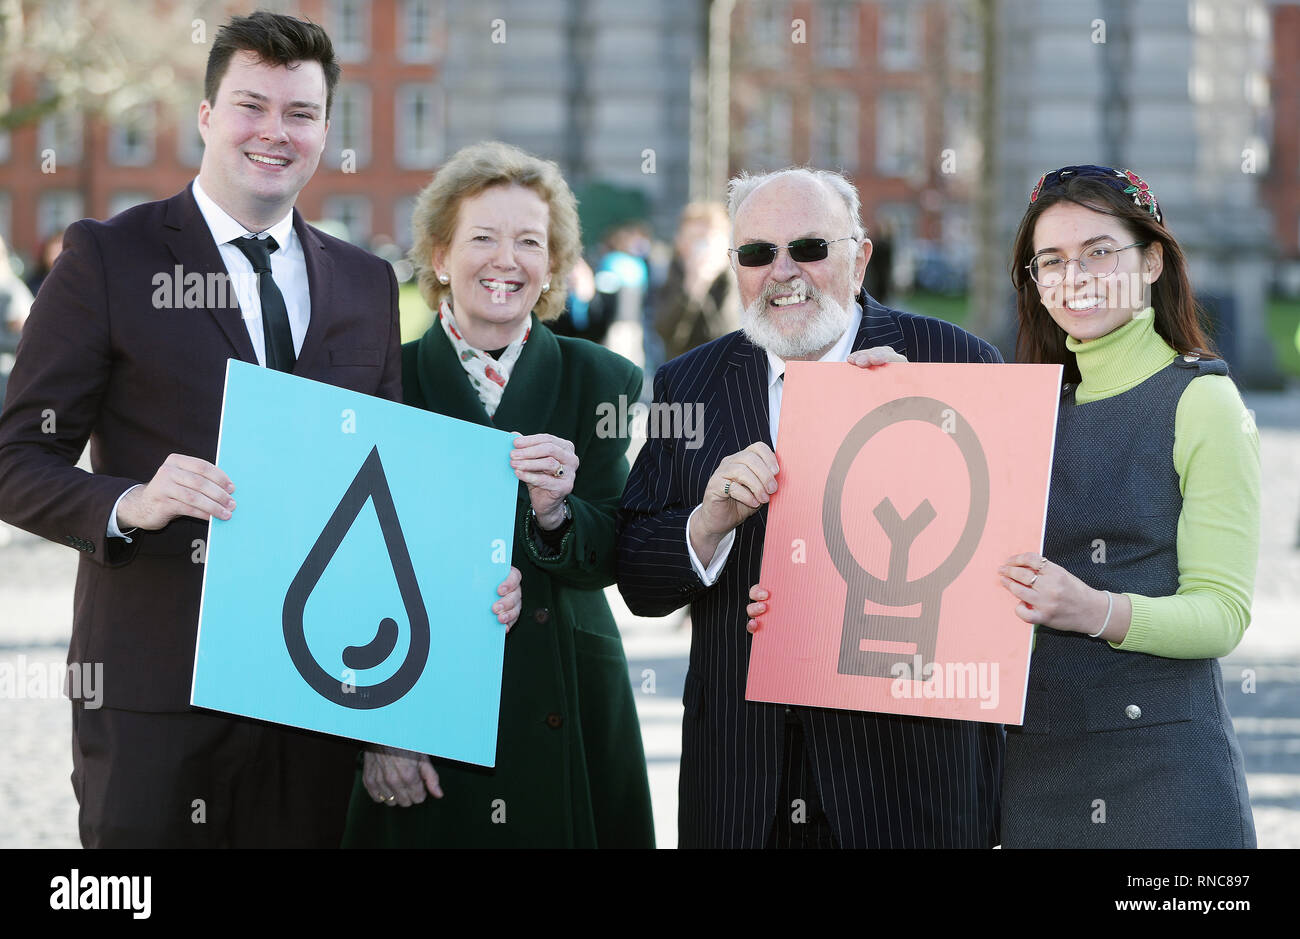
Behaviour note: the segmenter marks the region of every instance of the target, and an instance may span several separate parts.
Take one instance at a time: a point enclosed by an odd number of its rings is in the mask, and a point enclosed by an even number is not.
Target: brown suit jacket
[[[119,496],[134,484],[148,482],[172,451],[215,462],[227,359],[234,357],[256,364],[256,355],[232,293],[225,307],[204,306],[215,299],[196,290],[171,296],[168,282],[196,273],[215,285],[226,271],[211,233],[188,187],[170,199],[135,207],[105,222],[85,219],[67,228],[63,252],[41,290],[20,342],[0,420],[0,519],[80,551],[69,662],[104,663],[102,700],[106,706],[149,711],[179,711],[188,707],[208,523],[182,516],[157,532],[135,531],[132,544],[105,536],[111,510]],[[304,249],[311,301],[310,324],[293,374],[393,400],[401,401],[398,288],[391,268],[384,260],[306,225],[295,209],[294,226]],[[75,467],[88,439],[93,474]]]

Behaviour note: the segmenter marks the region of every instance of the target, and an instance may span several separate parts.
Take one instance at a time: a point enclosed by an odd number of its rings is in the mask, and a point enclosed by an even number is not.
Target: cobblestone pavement
[[[1260,847],[1300,847],[1300,615],[1300,550],[1295,549],[1300,529],[1300,390],[1246,396],[1260,426],[1263,473],[1263,532],[1252,625],[1241,645],[1223,661],[1225,688],[1245,757]],[[0,702],[0,739],[5,740],[8,759],[0,765],[0,847],[78,847],[75,801],[71,790],[70,705],[53,688],[49,675],[61,669],[68,641],[76,554],[65,547],[46,542],[0,524],[0,668],[26,674]],[[631,616],[612,587],[609,595],[624,635],[631,679],[637,698],[652,788],[658,842],[663,848],[676,845],[677,774],[680,751],[681,697],[691,633],[680,615],[655,620]]]

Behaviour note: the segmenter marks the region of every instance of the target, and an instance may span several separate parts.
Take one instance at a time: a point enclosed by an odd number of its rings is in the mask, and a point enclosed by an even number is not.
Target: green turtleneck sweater
[[[1201,375],[1190,382],[1179,399],[1175,416],[1175,439],[1172,456],[1183,500],[1176,539],[1180,587],[1173,596],[1155,597],[1127,594],[1132,603],[1132,621],[1125,639],[1113,648],[1174,658],[1223,657],[1237,646],[1249,624],[1260,533],[1260,474],[1258,432],[1231,378],[1220,375]],[[1124,326],[1096,340],[1081,343],[1067,337],[1067,346],[1076,356],[1082,380],[1075,395],[1080,406],[1130,390],[1166,367],[1178,354],[1155,332],[1153,311],[1148,307]]]

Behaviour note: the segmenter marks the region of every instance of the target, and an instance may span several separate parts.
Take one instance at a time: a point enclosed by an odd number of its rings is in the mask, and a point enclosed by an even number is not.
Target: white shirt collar
[[[855,311],[846,330],[839,339],[818,361],[823,362],[841,362],[846,361],[861,325],[863,313],[861,305],[854,301]],[[785,361],[769,350],[765,350],[769,366],[768,386],[769,390],[785,373]]]
[[[225,244],[236,238],[246,236],[255,236],[259,234],[250,231],[218,205],[202,188],[197,176],[192,183],[192,191],[196,202],[218,245]],[[266,234],[274,238],[280,249],[288,247],[293,230],[293,211],[291,207],[289,212],[278,222],[266,230]]]

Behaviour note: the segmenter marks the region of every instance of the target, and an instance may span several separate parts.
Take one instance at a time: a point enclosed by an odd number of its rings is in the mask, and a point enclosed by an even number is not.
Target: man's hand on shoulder
[[[871,368],[895,362],[907,362],[906,357],[896,351],[892,347],[885,345],[857,351],[850,353],[846,361],[850,364],[862,368]]]
[[[215,465],[198,458],[173,453],[169,455],[150,482],[128,492],[122,499],[117,512],[118,526],[123,530],[132,529],[159,530],[178,517],[187,516],[206,521],[214,517],[229,520],[236,504],[231,497],[235,487],[227,475]]]

